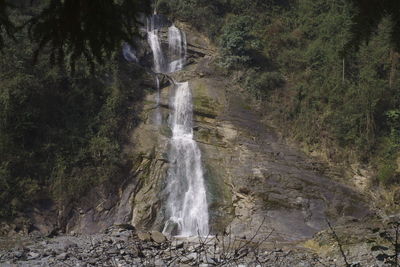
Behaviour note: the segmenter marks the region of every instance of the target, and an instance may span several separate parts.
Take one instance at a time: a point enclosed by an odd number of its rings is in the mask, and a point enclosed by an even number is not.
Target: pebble
[[[68,255],[67,253],[62,253],[56,256],[57,261],[58,260],[62,260],[62,261],[66,259],[67,259]]]
[[[27,259],[29,260],[33,260],[36,259],[40,257],[40,254],[35,252],[31,252],[33,251],[29,252],[27,255]]]

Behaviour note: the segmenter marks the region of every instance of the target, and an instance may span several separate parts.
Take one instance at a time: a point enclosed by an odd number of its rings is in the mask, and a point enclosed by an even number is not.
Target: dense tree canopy
[[[26,207],[40,199],[52,199],[61,205],[70,202],[89,188],[100,183],[119,179],[123,170],[122,146],[125,130],[133,125],[136,119],[130,110],[136,101],[140,100],[144,89],[138,83],[143,71],[140,68],[124,63],[119,53],[118,38],[125,38],[121,32],[117,33],[117,37],[104,36],[113,29],[108,28],[82,39],[72,37],[75,32],[61,36],[60,30],[68,25],[52,25],[44,26],[51,21],[58,23],[66,23],[67,17],[61,18],[56,14],[49,14],[50,10],[36,5],[37,1],[30,6],[30,0],[26,1],[17,1],[19,7],[6,13],[15,25],[24,25],[28,20],[32,28],[32,35],[36,31],[52,29],[48,45],[42,48],[43,53],[37,59],[36,64],[32,66],[32,59],[37,51],[38,43],[30,38],[27,26],[15,32],[12,40],[8,34],[2,34],[4,44],[0,58],[0,203],[0,217],[14,216]],[[53,50],[53,57],[58,55],[57,49],[64,49],[65,59],[76,55],[76,69],[74,75],[66,69],[48,63]],[[82,53],[88,53],[97,61],[97,53],[108,55],[101,58],[103,63],[97,65],[95,73],[90,71],[91,63],[78,55]],[[65,8],[56,4],[71,2],[89,2],[98,3],[102,1],[53,1],[60,10]],[[75,23],[95,23],[95,18],[76,19]],[[97,48],[92,48],[89,40],[106,41],[105,45],[92,44]],[[35,17],[35,21],[29,21],[38,12],[44,16]],[[79,52],[79,45],[85,45]],[[57,47],[64,42],[65,47]],[[36,34],[42,38],[47,35]],[[82,29],[78,35],[86,31]]]
[[[44,51],[50,54],[50,61],[60,63],[68,60],[73,68],[78,58],[84,58],[91,63],[103,61],[104,56],[110,56],[110,54],[120,48],[121,42],[125,41],[129,43],[137,33],[139,22],[137,19],[140,13],[148,13],[150,6],[149,1],[145,0],[120,0],[116,1],[104,0],[49,0],[42,3],[34,3],[38,8],[34,15],[17,27],[28,26],[30,35],[36,46],[34,57],[35,62],[39,54]],[[9,17],[11,6],[10,1],[4,0],[0,0],[0,36],[4,36],[5,33],[10,34],[15,27]],[[0,47],[3,45],[0,38]]]
[[[8,11],[9,6],[10,7],[9,3],[4,0],[0,0],[0,47],[1,49],[4,45],[4,37],[2,36],[6,35],[11,36],[14,30],[14,26],[10,19]]]
[[[400,1],[394,0],[309,0],[287,1],[271,0],[267,1],[223,0],[208,1],[194,0],[159,0],[159,8],[182,20],[186,20],[208,34],[220,45],[220,65],[232,71],[238,71],[239,81],[253,97],[260,101],[261,110],[266,110],[267,114],[279,122],[288,135],[312,148],[319,147],[328,152],[328,157],[334,160],[343,161],[347,156],[365,163],[369,163],[376,167],[378,180],[383,184],[400,183],[400,175],[397,169],[396,161],[400,156],[400,94],[399,55],[396,51],[399,47],[400,41],[399,37]]]
[[[377,29],[379,24],[385,17],[389,17],[391,26],[390,25],[391,30],[390,34],[392,43],[396,47],[397,51],[400,51],[400,1],[396,0],[349,0],[354,4],[357,9],[355,14],[353,18],[353,26],[352,31],[354,35],[352,42],[358,45],[362,41],[368,41]]]

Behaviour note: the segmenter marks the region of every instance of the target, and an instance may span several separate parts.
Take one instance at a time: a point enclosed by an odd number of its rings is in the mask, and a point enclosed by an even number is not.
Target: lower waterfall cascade
[[[201,153],[197,143],[193,140],[192,119],[192,96],[188,81],[176,84],[175,89],[172,106],[173,113],[171,121],[172,135],[170,152],[169,153],[169,161],[171,165],[168,172],[166,192],[168,193],[167,208],[167,214],[170,216],[165,225],[163,232],[168,233],[175,231],[182,236],[190,236],[199,235],[204,236],[208,234],[208,222],[209,218],[203,172],[201,162]]]

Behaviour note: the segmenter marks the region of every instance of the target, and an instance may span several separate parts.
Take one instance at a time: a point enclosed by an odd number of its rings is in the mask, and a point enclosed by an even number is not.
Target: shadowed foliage
[[[16,28],[21,30],[27,25],[30,37],[36,45],[34,56],[34,63],[37,63],[38,56],[42,53],[50,54],[50,59],[52,63],[64,63],[64,61],[68,61],[73,71],[78,59],[85,58],[93,67],[95,63],[102,63],[104,57],[109,57],[111,53],[119,49],[122,42],[130,42],[134,36],[138,34],[138,25],[140,24],[137,18],[142,13],[148,13],[150,9],[150,1],[144,0],[117,0],[113,1],[105,0],[52,0],[41,2],[30,1],[29,5],[39,6],[39,11],[34,12],[34,15],[20,25],[14,25],[9,16],[12,7],[13,2],[9,0],[0,0],[0,49],[4,47],[4,39],[5,35],[12,36]],[[24,4],[19,2],[18,9],[23,8]]]
[[[72,0],[60,1],[62,0],[51,0],[49,4],[38,16],[34,17],[28,22],[31,38],[37,42],[38,46],[35,52],[34,59],[36,61],[39,54],[43,51],[46,46],[49,46],[51,61],[60,63],[69,58],[72,67],[74,67],[76,60],[81,57],[86,58],[88,62],[95,62],[102,63],[103,55],[108,56],[120,47],[122,41],[130,41],[137,32],[138,21],[135,19],[139,12],[144,12],[148,11],[148,5],[146,0],[126,0],[120,1],[98,0],[94,1]]]
[[[9,3],[6,2],[6,0],[0,0],[0,47],[1,49],[4,45],[4,42],[3,35],[6,35],[11,36],[14,30],[14,26],[10,20],[8,13]]]
[[[144,71],[138,66],[126,63],[118,52],[120,39],[128,35],[129,26],[112,36],[108,36],[114,28],[95,29],[95,19],[83,18],[84,13],[61,16],[68,1],[55,1],[54,7],[59,11],[50,14],[51,1],[12,0],[13,7],[8,8],[9,20],[15,24],[14,40],[7,34],[2,34],[4,44],[0,58],[0,204],[0,219],[16,216],[37,201],[49,198],[61,205],[77,199],[94,186],[111,181],[115,184],[124,177],[125,166],[124,159],[121,155],[128,129],[132,129],[137,121],[137,117],[131,112],[135,102],[140,100],[146,88],[139,84]],[[31,24],[32,35],[38,30],[43,30],[38,36],[47,38],[35,65],[31,64],[38,47],[37,41],[29,38],[28,27],[22,27],[34,16],[37,24]],[[51,51],[53,60],[69,62],[71,56],[76,56],[76,69],[74,73],[50,64]],[[88,5],[96,2],[100,5],[101,1],[87,1],[86,13],[93,7],[92,13],[102,6]],[[107,13],[110,17],[102,16],[102,20],[112,20],[107,10],[103,10],[101,14]],[[42,24],[50,18],[59,25],[46,24]],[[77,15],[74,22],[69,23],[68,16]],[[92,58],[93,62],[86,60],[83,53],[87,53]],[[90,36],[82,37],[90,28],[93,32]],[[59,58],[59,49],[63,49],[64,58]],[[96,64],[96,71],[90,72],[90,66]],[[117,23],[129,23],[118,17]],[[76,27],[82,29],[74,32],[69,27]],[[107,3],[101,7],[107,9],[111,6]],[[122,8],[122,3],[112,8]],[[100,25],[110,25],[111,21]],[[86,25],[90,20],[92,25]],[[100,59],[103,64],[97,64]]]
[[[383,18],[389,17],[391,22],[391,40],[398,52],[400,49],[400,1],[396,0],[350,0],[354,4],[358,11],[353,18],[353,23],[352,31],[354,35],[353,39],[351,40],[351,44],[359,45],[363,41],[369,41],[371,37],[378,27]]]

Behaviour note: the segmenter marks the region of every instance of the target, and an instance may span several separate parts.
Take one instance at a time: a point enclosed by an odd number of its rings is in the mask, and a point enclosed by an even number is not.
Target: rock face
[[[194,124],[195,139],[198,143],[202,152],[202,160],[205,173],[212,232],[229,231],[238,236],[248,238],[257,233],[260,238],[274,232],[269,238],[280,241],[291,241],[305,239],[327,227],[326,220],[333,222],[344,216],[362,217],[370,213],[361,196],[349,187],[322,175],[317,164],[307,156],[280,140],[272,128],[265,124],[262,119],[241,94],[240,89],[220,73],[215,62],[216,53],[210,42],[203,36],[183,23],[176,24],[186,32],[188,43],[188,64],[184,70],[173,75],[176,81],[189,81],[194,97]],[[95,207],[75,214],[67,226],[67,231],[83,232],[87,233],[99,231],[115,223],[130,223],[140,230],[152,230],[161,231],[163,227],[165,195],[163,190],[169,164],[167,154],[171,131],[168,126],[169,102],[171,87],[166,77],[161,83],[160,107],[156,108],[156,94],[150,89],[142,106],[135,111],[140,113],[141,122],[132,132],[124,153],[131,164],[127,178],[117,195],[98,197],[98,202]],[[156,111],[161,112],[162,124],[157,126],[154,119]]]
[[[315,163],[300,152],[284,144],[271,129],[263,123],[262,119],[245,101],[235,86],[218,74],[214,61],[212,47],[208,47],[209,42],[193,43],[207,38],[196,36],[195,32],[182,25],[187,30],[188,47],[200,47],[205,53],[192,55],[194,62],[173,77],[179,81],[189,80],[194,97],[195,138],[201,147],[208,191],[208,198],[212,221],[210,222],[215,233],[230,227],[233,233],[250,237],[262,224],[259,234],[267,234],[273,229],[273,237],[279,240],[296,240],[311,237],[315,232],[326,228],[326,220],[334,221],[341,216],[362,217],[369,213],[361,197],[352,189],[321,175],[316,168]],[[161,181],[165,176],[154,173],[149,186],[140,189],[136,204],[133,221],[135,225],[156,228],[160,227],[162,208],[159,201],[162,200]],[[158,137],[147,134],[152,140],[144,150],[154,151],[153,155],[165,155],[167,150],[162,144],[168,143],[169,131],[166,119],[168,115],[168,94],[170,87],[163,88],[164,124],[158,132]],[[166,168],[150,171],[165,172]],[[150,119],[145,127],[151,127]],[[144,136],[135,139],[139,142]],[[149,101],[154,96],[149,96]],[[158,140],[157,145],[153,140]]]

